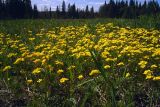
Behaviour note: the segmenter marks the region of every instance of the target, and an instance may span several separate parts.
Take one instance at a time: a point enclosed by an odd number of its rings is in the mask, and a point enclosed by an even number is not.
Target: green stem
[[[93,51],[95,52],[91,51],[90,52],[92,57],[95,63],[97,68],[98,68],[101,73],[101,74],[105,80],[107,83],[108,81],[108,83],[111,87],[110,92],[111,90],[112,103],[112,107],[117,107],[116,100],[115,99],[116,93],[115,92],[115,88],[112,82],[108,77],[107,79],[106,73],[102,67],[102,63],[101,60],[97,61],[96,57],[97,57],[95,53],[97,52]]]

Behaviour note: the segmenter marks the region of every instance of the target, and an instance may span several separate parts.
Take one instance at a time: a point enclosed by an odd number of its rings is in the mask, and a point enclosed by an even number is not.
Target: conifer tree
[[[60,11],[58,5],[56,8],[56,18],[59,18],[60,16]]]
[[[33,18],[36,19],[38,18],[38,12],[37,5],[34,5],[33,12]]]
[[[66,14],[66,5],[64,0],[62,3],[62,18],[65,18]]]

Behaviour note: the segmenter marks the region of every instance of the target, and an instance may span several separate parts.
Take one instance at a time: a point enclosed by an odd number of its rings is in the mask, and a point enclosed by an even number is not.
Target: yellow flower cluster
[[[93,60],[91,52],[95,52],[96,61],[102,63],[102,67],[106,72],[111,71],[117,72],[122,71],[121,73],[125,74],[123,70],[127,70],[126,77],[130,77],[131,72],[135,72],[135,70],[137,74],[142,74],[146,75],[146,79],[158,80],[160,78],[158,76],[154,77],[153,72],[160,71],[160,63],[159,65],[160,57],[160,31],[152,29],[148,30],[143,28],[132,28],[128,27],[126,28],[115,26],[111,23],[106,24],[98,24],[95,26],[93,28],[87,25],[81,26],[77,26],[57,27],[51,31],[45,32],[43,28],[39,33],[33,35],[31,30],[27,36],[16,36],[10,35],[0,34],[0,58],[3,60],[0,60],[0,71],[10,71],[11,69],[16,72],[24,71],[29,78],[34,78],[31,76],[35,76],[38,83],[41,82],[44,75],[57,75],[58,82],[63,83],[69,80],[73,80],[78,78],[80,80],[87,77],[86,75],[91,76],[101,74],[97,67],[94,60]],[[61,78],[61,76],[66,76],[66,78]],[[32,83],[29,79],[27,83]],[[64,74],[62,75],[58,75],[59,74]],[[44,71],[44,73],[40,72]]]
[[[141,61],[137,64],[141,67],[139,68],[145,68],[147,63],[146,61]]]

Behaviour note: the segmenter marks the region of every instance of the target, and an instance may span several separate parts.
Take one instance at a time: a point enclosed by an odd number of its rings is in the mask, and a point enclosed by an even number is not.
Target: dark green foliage
[[[115,2],[114,0],[110,0],[110,1],[107,5],[106,1],[101,7],[100,6],[99,13],[101,17],[118,18],[137,18],[138,16],[145,15],[151,15],[156,14],[160,12],[160,8],[158,2],[154,0],[152,0],[148,2],[145,1],[143,4],[139,3],[137,2],[139,1],[134,0],[130,0],[129,4],[127,0],[126,3],[124,0],[118,1]]]
[[[36,18],[34,19],[38,18],[38,10],[36,5],[34,5],[33,12],[33,18]]]
[[[32,10],[31,0],[0,0],[0,19],[17,19],[32,18],[37,18],[38,16],[38,10],[36,5],[35,4],[33,9]]]
[[[63,1],[62,6],[62,17],[65,18],[66,18],[66,6],[65,1]]]

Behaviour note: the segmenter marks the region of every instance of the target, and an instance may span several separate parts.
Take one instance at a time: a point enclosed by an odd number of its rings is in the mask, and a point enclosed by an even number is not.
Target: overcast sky
[[[78,8],[84,9],[86,6],[87,5],[89,5],[89,7],[94,6],[95,10],[97,11],[100,5],[104,4],[105,1],[108,2],[109,0],[64,0],[66,2],[66,5],[68,5],[68,3],[72,3],[71,4],[75,3]],[[45,6],[50,7],[53,9],[51,10],[55,10],[57,5],[61,7],[62,2],[63,0],[30,0],[32,1],[32,4],[36,4],[37,5],[39,10],[43,11]],[[139,0],[137,1],[144,2],[144,0],[143,0]],[[148,1],[150,0],[145,0]],[[159,1],[160,1],[160,0],[157,0]]]

